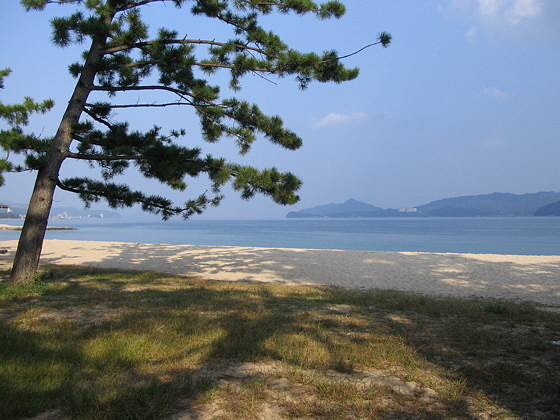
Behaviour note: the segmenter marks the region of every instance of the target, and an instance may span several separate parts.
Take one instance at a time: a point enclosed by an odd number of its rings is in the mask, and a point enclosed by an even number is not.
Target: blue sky
[[[120,114],[133,128],[146,129],[156,124],[166,129],[187,128],[186,145],[202,145],[203,152],[262,167],[273,166],[296,173],[304,182],[300,203],[290,207],[277,206],[264,196],[243,202],[234,191],[225,190],[226,197],[221,206],[206,213],[207,218],[281,218],[289,211],[352,198],[383,207],[410,207],[445,197],[500,192],[522,193],[560,190],[560,24],[560,2],[554,0],[346,0],[347,14],[339,21],[324,21],[291,15],[268,17],[265,22],[295,48],[303,51],[336,49],[343,56],[373,41],[379,31],[389,31],[394,37],[389,49],[370,48],[345,60],[346,65],[362,69],[357,80],[339,85],[314,83],[303,92],[292,79],[282,79],[273,84],[252,75],[245,78],[240,96],[260,105],[264,112],[281,115],[286,125],[302,137],[305,145],[297,151],[286,151],[259,139],[246,157],[238,157],[229,139],[213,146],[201,143],[197,120],[189,109],[162,109],[142,114],[130,112]],[[17,0],[3,0],[0,6],[0,40],[0,67],[10,67],[13,71],[0,94],[2,103],[20,102],[23,96],[55,99],[56,107],[46,115],[33,118],[30,129],[45,136],[54,133],[75,82],[65,69],[79,56],[85,45],[60,50],[50,43],[49,18],[71,11],[71,7],[52,6],[43,12],[25,12]],[[228,38],[222,28],[188,14],[188,10],[178,11],[170,5],[145,8],[144,16],[153,30],[164,24],[192,38]],[[0,188],[0,200],[27,202],[33,185],[34,174],[8,175],[6,184]],[[185,193],[169,193],[180,202],[198,195],[207,188],[203,179],[194,179]],[[122,179],[146,191],[161,193],[162,188],[131,173]],[[57,192],[54,206],[81,205],[72,194]],[[85,168],[66,163],[62,173],[69,176],[84,173]],[[116,98],[117,102],[138,101],[138,96]]]

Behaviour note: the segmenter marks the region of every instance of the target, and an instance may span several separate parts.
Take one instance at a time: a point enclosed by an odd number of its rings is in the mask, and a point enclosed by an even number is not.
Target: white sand
[[[385,289],[464,297],[472,296],[501,298],[513,300],[526,300],[560,307],[560,256],[536,256],[473,254],[349,251],[182,245],[160,245],[131,243],[58,240],[45,240],[41,261],[45,263],[81,265],[123,269],[145,270],[197,276],[207,279],[235,281],[258,281],[265,282],[332,285],[363,289]],[[17,241],[0,241],[0,248],[9,249],[0,259],[12,259],[17,245]]]

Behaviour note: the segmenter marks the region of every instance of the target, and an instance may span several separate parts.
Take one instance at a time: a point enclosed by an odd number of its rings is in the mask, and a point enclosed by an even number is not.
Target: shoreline
[[[560,256],[410,252],[376,251],[321,250],[313,249],[239,247],[231,246],[175,245],[117,242],[64,240],[47,239],[44,244],[40,262],[64,265],[82,265],[103,268],[130,270],[146,270],[164,273],[194,276],[210,280],[241,281],[253,281],[286,284],[318,284],[358,289],[384,289],[445,296],[490,298],[532,302],[545,305],[560,307]],[[17,246],[17,240],[0,241],[0,248],[7,249],[7,253],[0,256],[0,260],[12,260]]]
[[[0,231],[20,231],[22,230],[22,226],[10,225],[4,224],[0,224]],[[51,227],[47,226],[46,230],[79,230],[78,228],[68,227]]]
[[[49,226],[70,226],[80,229],[76,231],[50,231],[45,238],[52,239],[130,242],[182,245],[187,244],[197,245],[284,248],[334,249],[374,251],[457,253],[484,253],[528,255],[560,255],[560,220],[537,218],[497,218],[496,222],[487,218],[466,218],[454,220],[441,218],[433,221],[402,222],[402,220],[331,220],[317,224],[310,222],[295,225],[285,220],[191,220],[149,221],[132,218],[125,220],[106,220],[102,221],[80,220],[53,223],[49,222]],[[6,231],[2,240],[14,240],[20,238],[17,231]]]
[[[412,254],[419,254],[458,255],[483,256],[495,256],[499,259],[500,255],[507,258],[513,256],[523,258],[546,258],[550,257],[553,261],[560,259],[560,253],[556,254],[549,254],[545,253],[539,254],[532,254],[485,252],[435,251],[383,250],[336,248],[311,248],[291,247],[269,246],[226,245],[219,245],[197,244],[145,242],[126,240],[81,239],[46,239],[45,237],[44,241],[58,241],[96,243],[110,243],[127,245],[129,244],[150,246],[179,247],[223,248],[247,248],[267,250],[284,250],[288,251],[292,250],[319,251],[350,252],[383,253]],[[23,227],[4,225],[0,225],[0,231],[20,231]],[[47,230],[72,230],[79,231],[79,228],[69,227],[47,227]],[[3,242],[15,242],[17,247],[17,240],[13,239],[0,239],[0,248]]]

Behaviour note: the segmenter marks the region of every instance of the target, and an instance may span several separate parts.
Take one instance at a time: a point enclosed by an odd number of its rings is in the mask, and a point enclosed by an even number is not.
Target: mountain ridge
[[[350,217],[517,217],[540,216],[560,216],[559,206],[554,204],[560,202],[560,192],[544,192],[520,194],[494,192],[490,194],[486,194],[445,198],[411,208],[391,209],[385,209],[353,199],[348,200],[343,203],[332,203],[290,212],[285,216],[289,218]]]

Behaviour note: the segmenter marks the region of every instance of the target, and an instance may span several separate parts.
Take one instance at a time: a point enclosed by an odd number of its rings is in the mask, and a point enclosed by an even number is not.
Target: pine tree
[[[241,78],[248,74],[257,74],[265,80],[293,76],[303,90],[313,81],[338,83],[356,78],[359,70],[345,68],[335,50],[322,53],[299,53],[284,43],[279,36],[261,27],[259,17],[273,13],[315,14],[319,19],[340,18],[345,12],[345,6],[337,0],[319,4],[308,0],[21,0],[26,9],[42,10],[50,3],[74,8],[72,14],[52,20],[54,44],[62,47],[88,41],[89,47],[82,60],[68,67],[77,82],[57,132],[51,139],[30,142],[24,150],[28,167],[39,171],[20,238],[10,281],[14,284],[31,282],[36,271],[55,188],[77,193],[87,205],[104,198],[114,208],[139,204],[143,210],[159,214],[165,219],[175,215],[189,216],[201,212],[209,205],[218,205],[222,198],[221,187],[228,183],[246,199],[260,192],[280,204],[294,204],[298,199],[296,193],[302,183],[294,174],[281,172],[274,168],[260,170],[201,154],[201,149],[184,147],[179,142],[185,131],[163,132],[160,126],[146,132],[131,131],[126,122],[114,122],[118,109],[182,106],[191,108],[199,118],[204,141],[216,142],[225,137],[233,137],[241,154],[247,153],[258,134],[286,149],[294,150],[302,146],[301,138],[284,126],[280,116],[266,116],[257,105],[234,98],[220,98],[220,88],[209,83],[208,76],[220,70],[229,72],[229,88],[239,90]],[[140,13],[143,7],[152,3],[163,3],[180,8],[190,7],[190,15],[210,18],[231,28],[235,37],[227,40],[185,38],[175,31],[163,28],[153,37]],[[211,182],[211,195],[203,194],[178,206],[165,197],[148,195],[111,180],[132,165],[145,177],[155,179],[173,189],[182,191],[186,189],[185,178],[206,174]],[[59,176],[61,165],[67,159],[75,159],[99,166],[103,181],[78,176],[62,180]],[[174,98],[168,102],[117,104],[115,99],[120,93],[132,91],[143,94],[163,92]],[[387,46],[392,38],[388,33],[380,33],[375,44]],[[207,47],[205,57],[196,56],[196,47]],[[92,101],[89,96],[102,97],[102,101]],[[169,6],[169,14],[178,12]]]

